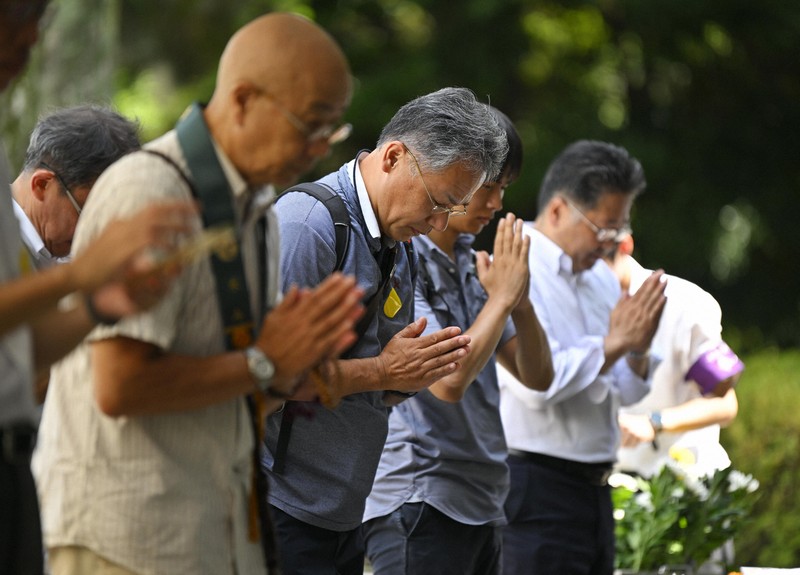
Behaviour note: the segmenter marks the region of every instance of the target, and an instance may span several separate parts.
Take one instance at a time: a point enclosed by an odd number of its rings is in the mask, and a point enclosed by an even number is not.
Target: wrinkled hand
[[[489,296],[506,301],[509,309],[529,303],[528,288],[530,273],[528,265],[528,256],[530,245],[530,237],[523,234],[522,220],[518,220],[513,214],[509,213],[503,218],[499,220],[496,232],[492,259],[484,252],[478,252],[476,259],[476,268],[479,280]]]
[[[652,442],[655,438],[655,431],[647,415],[637,414],[619,413],[618,418],[620,430],[620,439],[622,447],[634,447],[643,442]]]
[[[289,393],[298,377],[323,360],[336,357],[356,341],[355,325],[364,312],[361,302],[363,290],[357,286],[354,277],[334,273],[313,289],[290,288],[281,302],[266,315],[256,344],[272,361],[276,368],[276,387],[281,391]]]
[[[152,257],[152,249],[162,253],[169,253],[175,249],[178,237],[189,232],[197,211],[194,203],[181,201],[157,204],[146,207],[130,218],[112,221],[70,265],[76,290],[89,294],[98,312],[109,318],[120,318],[152,307],[164,294],[180,271],[178,266],[159,266],[158,261]]]
[[[462,335],[459,327],[449,327],[425,336],[421,336],[427,323],[426,319],[422,317],[399,332],[392,338],[377,358],[384,375],[385,389],[407,392],[415,392],[426,388],[439,379],[458,369],[459,363],[469,352],[470,336]]]
[[[611,313],[609,329],[606,339],[607,345],[624,353],[632,351],[643,353],[648,350],[653,337],[657,329],[666,300],[664,292],[666,287],[666,281],[662,281],[663,271],[659,270],[652,273],[633,296],[624,293]]]

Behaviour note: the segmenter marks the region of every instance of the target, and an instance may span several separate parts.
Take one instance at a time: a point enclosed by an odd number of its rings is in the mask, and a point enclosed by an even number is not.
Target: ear
[[[249,82],[240,82],[234,86],[231,95],[233,105],[235,122],[242,124],[246,116],[256,99],[260,95],[260,91],[256,86]]]
[[[30,178],[30,184],[31,193],[37,201],[42,202],[45,200],[46,189],[50,183],[55,177],[51,171],[42,168],[34,170],[34,171]]]
[[[381,159],[381,164],[382,170],[387,174],[397,167],[401,156],[406,153],[404,145],[399,141],[390,141],[382,146]]]
[[[634,236],[630,235],[621,242],[620,242],[618,250],[622,254],[630,256],[634,249],[634,242],[633,237]]]
[[[545,207],[545,214],[548,218],[548,222],[553,226],[557,226],[561,222],[567,217],[569,216],[570,207],[562,195],[556,194],[551,199]]]

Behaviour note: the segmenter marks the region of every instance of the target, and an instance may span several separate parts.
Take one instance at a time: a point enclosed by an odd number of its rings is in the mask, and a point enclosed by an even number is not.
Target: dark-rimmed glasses
[[[299,132],[303,134],[309,143],[314,143],[324,140],[331,146],[342,142],[348,138],[352,131],[352,124],[346,123],[339,126],[329,125],[323,125],[316,129],[312,129],[302,120],[293,113],[278,102],[270,93],[263,89],[259,88],[259,92],[268,99],[271,103]]]
[[[420,166],[415,156],[404,143],[403,145],[406,151],[412,158],[417,168],[424,188],[433,207],[432,206],[431,214],[447,214],[448,217],[455,216],[463,216],[467,214],[467,209],[465,205],[456,205],[450,208],[435,202],[424,180]]]
[[[619,228],[602,228],[598,226],[587,217],[574,203],[564,196],[562,196],[565,201],[582,219],[594,232],[599,243],[604,243],[612,241],[616,243],[620,243],[633,233],[630,226],[626,224]]]
[[[82,209],[73,194],[57,171],[42,161],[39,165],[43,168],[51,172],[57,180],[63,189],[71,203],[77,212],[78,215],[81,215]]]

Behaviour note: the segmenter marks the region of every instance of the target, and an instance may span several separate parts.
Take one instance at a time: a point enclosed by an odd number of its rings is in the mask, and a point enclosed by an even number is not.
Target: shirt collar
[[[347,174],[353,186],[356,190],[363,217],[369,233],[372,238],[377,239],[381,239],[381,231],[371,203],[357,157],[347,164]],[[353,181],[353,174],[355,174],[355,181]]]
[[[569,278],[579,275],[573,273],[573,263],[571,257],[562,250],[559,246],[543,233],[534,228],[532,224],[528,224],[532,241],[531,251],[537,253],[540,260],[552,273],[561,275],[565,277]]]
[[[38,259],[47,260],[56,260],[45,246],[43,241],[35,227],[32,223],[27,215],[15,199],[13,199],[13,209],[20,226],[20,232],[26,244],[31,251],[36,254]]]
[[[247,183],[224,152],[212,138],[211,140],[223,171],[232,191],[234,198],[238,199],[245,195],[249,188]]]

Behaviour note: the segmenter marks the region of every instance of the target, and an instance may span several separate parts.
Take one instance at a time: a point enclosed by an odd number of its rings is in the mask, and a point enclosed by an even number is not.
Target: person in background
[[[233,247],[212,260],[202,248],[182,253],[192,257],[168,295],[151,311],[96,331],[53,370],[34,464],[41,501],[44,536],[53,575],[107,572],[140,574],[183,573],[204,574],[263,573],[278,560],[271,544],[269,518],[258,505],[263,493],[254,462],[262,417],[293,393],[304,393],[305,374],[325,358],[334,357],[356,339],[352,327],[362,312],[355,280],[337,273],[314,290],[291,288],[280,298],[278,231],[272,210],[273,185],[289,185],[329,151],[336,128],[351,99],[351,76],[346,58],[331,35],[302,16],[275,12],[251,20],[230,38],[220,59],[214,92],[207,106],[192,105],[175,129],[110,166],[95,184],[76,231],[73,253],[79,257],[108,221],[156,202],[192,198],[192,191],[212,190],[202,205],[204,220],[213,206],[230,207]],[[218,262],[240,262],[241,276],[227,276],[219,271]],[[204,225],[197,216],[191,223],[198,233]]]
[[[619,283],[601,256],[629,234],[630,209],[646,185],[641,164],[623,148],[604,142],[581,140],[567,146],[549,166],[540,189],[537,219],[524,227],[531,238],[529,296],[549,340],[555,376],[547,391],[530,390],[499,366],[502,420],[509,451],[511,485],[505,508],[508,524],[503,531],[503,572],[517,574],[612,575],[614,559],[614,525],[610,489],[607,482],[616,454],[619,436],[617,406],[635,403],[648,393],[652,371],[649,351],[665,302],[663,272],[652,273],[633,296],[621,295]]]
[[[364,516],[364,530],[367,555],[376,575],[429,573],[461,575],[490,575],[500,572],[501,525],[505,522],[503,508],[508,489],[507,451],[500,418],[495,360],[499,361],[528,387],[544,392],[553,376],[549,346],[527,293],[529,237],[522,235],[522,221],[509,214],[498,223],[492,259],[486,252],[476,252],[471,248],[476,236],[502,208],[505,189],[517,179],[522,165],[522,142],[509,117],[493,107],[491,111],[505,131],[510,148],[498,177],[483,184],[471,199],[464,217],[452,218],[447,229],[412,238],[419,260],[419,276],[415,291],[415,316],[427,318],[426,333],[432,333],[447,325],[460,326],[471,339],[471,352],[461,363],[461,368],[394,408],[389,417],[389,433]]]
[[[23,241],[30,252],[36,268],[47,267],[61,261],[67,261],[77,221],[94,183],[103,171],[117,159],[140,148],[137,125],[109,108],[93,105],[81,105],[54,111],[38,120],[30,137],[22,171],[11,184],[15,214],[20,223]]]
[[[327,379],[343,399],[333,410],[314,403],[302,405],[311,417],[295,417],[284,454],[278,453],[285,410],[270,417],[264,459],[271,486],[269,497],[287,575],[300,573],[361,575],[365,564],[361,527],[366,498],[369,494],[387,434],[388,407],[460,369],[469,351],[470,338],[453,325],[423,336],[427,318],[414,319],[414,254],[404,242],[433,230],[444,231],[452,214],[459,212],[486,180],[496,178],[507,152],[506,136],[488,109],[466,88],[446,88],[417,98],[401,107],[383,129],[374,150],[359,152],[356,158],[318,181],[343,198],[351,222],[350,239],[342,270],[355,275],[370,301],[378,304],[356,344],[335,366]],[[287,192],[277,205],[282,237],[282,267],[286,285],[315,286],[334,269],[336,244],[331,215],[319,201],[308,194]]]
[[[22,242],[9,187],[0,190],[0,564],[4,573],[39,574],[43,572],[43,555],[38,503],[30,466],[30,457],[35,444],[38,415],[34,400],[34,375],[36,371],[46,371],[52,363],[70,350],[97,322],[97,315],[119,318],[153,304],[166,290],[176,271],[147,265],[147,250],[157,247],[168,255],[174,246],[170,237],[189,230],[189,217],[195,209],[185,202],[155,205],[128,218],[115,221],[98,237],[98,241],[73,262],[34,274],[32,259]],[[38,37],[38,23],[47,6],[47,0],[0,0],[0,90],[4,90],[24,68],[31,49]],[[0,180],[5,185],[12,181],[4,148],[0,144]]]
[[[620,409],[621,446],[618,452],[617,468],[625,472],[633,472],[646,477],[652,476],[668,457],[676,459],[699,475],[708,474],[728,466],[731,462],[719,441],[720,427],[728,424],[737,416],[738,404],[734,387],[745,366],[722,339],[721,311],[718,303],[709,293],[689,281],[670,275],[666,292],[667,302],[651,348],[663,359],[654,373],[651,391],[638,403]],[[634,244],[632,235],[620,243],[609,257],[609,263],[617,275],[624,292],[633,294],[651,272],[640,265],[632,256]]]

